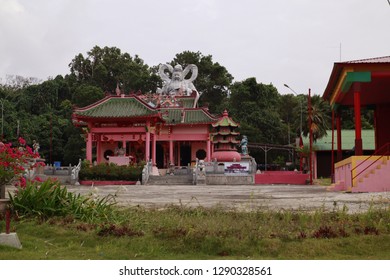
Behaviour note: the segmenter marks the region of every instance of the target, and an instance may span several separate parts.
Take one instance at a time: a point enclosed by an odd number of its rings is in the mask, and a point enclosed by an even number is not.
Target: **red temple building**
[[[86,159],[92,162],[96,160],[97,163],[112,162],[118,164],[127,164],[133,161],[150,161],[159,168],[166,168],[171,165],[184,166],[195,162],[196,158],[211,161],[212,148],[211,129],[213,124],[217,122],[218,118],[210,113],[207,108],[193,108],[196,96],[163,96],[158,94],[128,95],[121,94],[118,96],[110,95],[99,101],[86,107],[74,110],[73,121],[75,125],[83,127],[86,135]]]

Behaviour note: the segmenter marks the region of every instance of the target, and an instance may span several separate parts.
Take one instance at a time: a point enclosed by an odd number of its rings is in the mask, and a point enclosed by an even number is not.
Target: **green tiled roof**
[[[164,119],[167,123],[171,124],[180,123],[182,118],[181,116],[182,110],[178,109],[170,109],[172,110],[167,110],[169,114],[167,115],[169,116],[164,118]]]
[[[213,123],[213,127],[223,126],[224,127],[229,126],[234,127],[238,127],[239,125],[230,118],[228,117],[222,117],[219,121],[214,124]]]
[[[75,110],[75,114],[78,116],[81,116],[93,118],[124,118],[146,116],[154,115],[157,113],[155,110],[148,107],[138,100],[134,98],[125,98],[111,97],[106,100],[104,100],[99,104],[92,105],[87,107]]]
[[[163,109],[161,110],[163,117],[167,111],[168,113],[169,114],[162,118],[169,124],[177,124],[181,123],[187,124],[206,123],[210,123],[215,122],[215,119],[214,119],[203,110],[201,109],[195,109],[185,110],[184,108],[184,121],[182,122],[182,117],[183,109]]]
[[[318,151],[332,151],[332,130],[327,130],[327,136],[317,140],[313,145],[314,149]],[[341,132],[342,146],[342,150],[351,150],[355,145],[355,130],[342,130]],[[362,134],[363,150],[375,150],[375,141],[374,130],[362,130]],[[335,129],[334,134],[334,150],[337,150],[337,132]],[[303,137],[303,145],[309,144],[309,140],[308,137]]]
[[[194,104],[195,98],[191,97],[176,97],[176,100],[182,103],[182,106],[185,108],[193,108]]]
[[[185,113],[185,118],[184,122],[187,123],[211,123],[216,121],[204,111],[200,109],[197,110],[187,110]]]
[[[160,115],[167,124],[195,124],[206,123],[210,124],[215,122],[217,119],[201,108],[187,108],[183,107],[179,108],[154,108],[150,107],[137,98],[135,97],[125,97],[123,98],[114,96],[110,96],[96,103],[86,107],[77,109],[74,112],[75,118],[81,120],[88,118],[125,118],[144,117]],[[183,99],[186,102],[194,102],[193,98]]]

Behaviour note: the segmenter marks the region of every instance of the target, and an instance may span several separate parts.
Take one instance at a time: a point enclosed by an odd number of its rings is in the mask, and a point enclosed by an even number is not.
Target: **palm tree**
[[[318,95],[314,95],[311,99],[312,110],[311,119],[312,123],[311,127],[313,135],[313,141],[315,142],[328,134],[325,132],[330,128],[331,120],[331,113],[329,104],[325,101]],[[309,118],[307,110],[305,113],[306,115],[305,120],[306,118],[306,124],[303,128],[303,136],[307,137],[309,133],[309,129],[308,124]]]

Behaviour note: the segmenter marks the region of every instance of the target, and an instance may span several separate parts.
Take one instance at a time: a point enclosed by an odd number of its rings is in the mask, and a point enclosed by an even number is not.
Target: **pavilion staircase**
[[[193,185],[193,179],[192,170],[190,169],[175,169],[174,171],[170,173],[165,170],[159,170],[159,175],[150,175],[148,180],[147,185]]]
[[[384,145],[373,154],[369,156],[352,156],[350,160],[346,160],[335,166],[335,183],[328,189],[335,191],[358,192],[383,192],[390,191],[390,142]]]
[[[352,192],[369,192],[374,190],[377,191],[390,191],[390,169],[389,156],[385,156],[379,160],[369,168],[368,168],[358,176],[357,176],[355,181],[352,187]]]
[[[390,164],[388,164],[390,156],[390,143],[386,143],[372,155],[359,164],[351,170],[352,187],[351,190],[353,192],[369,192],[373,191],[377,192],[386,191],[390,191]],[[358,172],[360,166],[365,168]]]

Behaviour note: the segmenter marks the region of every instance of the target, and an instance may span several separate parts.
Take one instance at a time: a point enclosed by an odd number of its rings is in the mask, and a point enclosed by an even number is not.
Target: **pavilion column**
[[[359,90],[355,90],[354,95],[354,103],[355,123],[355,155],[361,155],[363,154],[362,147],[361,128],[361,107],[360,96],[360,92]]]
[[[89,132],[87,135],[86,152],[86,158],[91,164],[92,162],[92,133]]]
[[[341,117],[339,112],[338,112],[336,117],[336,121],[337,137],[337,162],[342,160],[342,143],[341,126]]]
[[[146,122],[146,126],[145,143],[145,160],[147,163],[150,159],[150,121],[148,121]]]
[[[97,147],[96,151],[97,155],[96,154],[97,158],[97,163],[101,163],[102,159],[102,152],[101,154],[102,149],[101,140],[101,136],[100,134],[96,134],[96,139],[97,143],[96,147]]]
[[[145,150],[145,161],[148,162],[150,158],[150,132],[146,132]]]
[[[153,134],[152,149],[152,163],[155,167],[156,163],[156,134]]]
[[[173,148],[173,140],[170,140],[169,143],[169,164],[174,164]]]
[[[211,141],[209,140],[207,140],[207,162],[210,162],[211,160]]]

